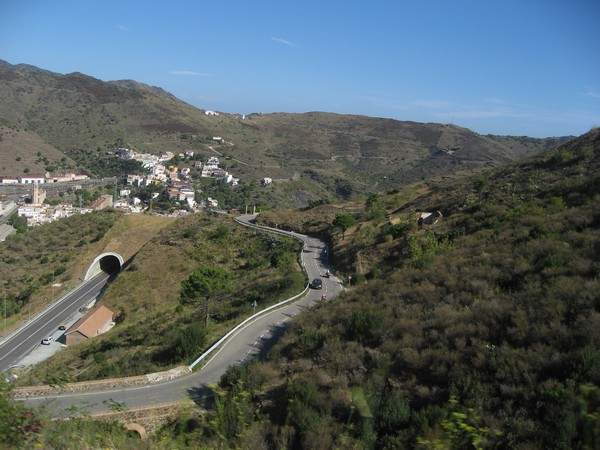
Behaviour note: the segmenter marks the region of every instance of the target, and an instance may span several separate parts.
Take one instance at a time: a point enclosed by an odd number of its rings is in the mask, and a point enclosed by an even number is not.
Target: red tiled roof
[[[107,322],[112,320],[114,313],[103,305],[96,309],[88,312],[80,319],[71,326],[64,334],[67,335],[75,332],[79,332],[89,338],[95,336],[98,330],[104,327]]]

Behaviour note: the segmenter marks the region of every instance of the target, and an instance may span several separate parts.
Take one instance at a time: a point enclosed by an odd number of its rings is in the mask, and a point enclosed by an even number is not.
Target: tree
[[[342,232],[342,238],[345,239],[345,231],[349,228],[355,225],[357,222],[356,218],[352,214],[343,212],[336,215],[332,223],[335,226],[341,228]]]
[[[8,220],[8,223],[14,228],[18,230],[23,229],[21,230],[24,230],[19,232],[24,232],[27,228],[27,220],[24,216],[20,216],[16,213],[13,213]]]
[[[227,270],[220,268],[205,267],[195,270],[188,279],[183,281],[181,286],[180,301],[185,304],[201,305],[204,309],[205,317],[205,325],[208,326],[211,307],[221,295],[225,294],[231,290],[231,274]]]
[[[179,334],[175,346],[175,351],[181,360],[197,356],[202,350],[206,344],[207,330],[203,323],[193,323],[179,331]]]
[[[365,203],[367,213],[369,214],[370,218],[376,222],[380,222],[385,216],[385,206],[382,199],[381,194],[375,193],[369,195]]]

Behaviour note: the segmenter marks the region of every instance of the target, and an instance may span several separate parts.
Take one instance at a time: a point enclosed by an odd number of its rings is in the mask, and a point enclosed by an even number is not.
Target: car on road
[[[41,344],[44,345],[50,345],[51,342],[53,342],[54,338],[52,336],[42,339]]]
[[[61,324],[60,326],[59,324],[58,330],[66,330],[66,326],[65,324]]]
[[[322,289],[322,284],[323,286],[322,279],[320,278],[314,278],[310,284],[310,287],[313,289]]]

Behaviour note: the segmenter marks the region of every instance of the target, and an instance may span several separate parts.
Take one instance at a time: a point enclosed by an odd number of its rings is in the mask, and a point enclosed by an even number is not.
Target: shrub
[[[200,355],[206,344],[207,330],[203,323],[199,322],[200,323],[193,323],[180,331],[175,346],[175,351],[178,357],[183,360],[200,356]]]

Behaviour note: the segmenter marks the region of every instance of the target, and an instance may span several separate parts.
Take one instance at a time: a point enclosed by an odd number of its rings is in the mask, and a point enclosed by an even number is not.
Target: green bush
[[[204,324],[205,323],[194,323],[180,330],[175,346],[175,351],[178,358],[184,361],[200,356],[200,355],[205,347],[208,332]]]

